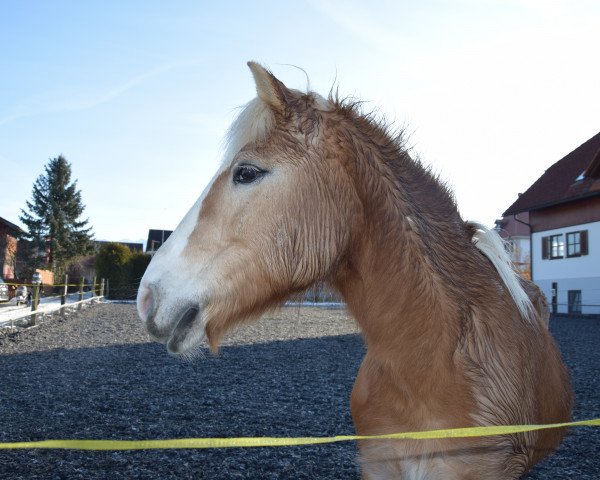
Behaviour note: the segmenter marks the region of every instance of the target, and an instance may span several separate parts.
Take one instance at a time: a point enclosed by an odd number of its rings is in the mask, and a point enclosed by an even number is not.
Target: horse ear
[[[278,112],[283,113],[292,96],[291,91],[269,71],[256,62],[250,61],[248,65],[253,75],[255,81],[258,97]]]

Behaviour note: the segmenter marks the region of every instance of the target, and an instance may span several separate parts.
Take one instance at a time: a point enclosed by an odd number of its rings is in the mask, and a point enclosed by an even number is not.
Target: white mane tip
[[[522,317],[531,323],[534,318],[534,308],[529,297],[522,286],[518,274],[515,270],[512,262],[505,247],[505,243],[499,235],[493,230],[480,223],[468,221],[467,225],[475,230],[472,240],[477,247],[491,262],[498,272],[504,284],[508,290]]]

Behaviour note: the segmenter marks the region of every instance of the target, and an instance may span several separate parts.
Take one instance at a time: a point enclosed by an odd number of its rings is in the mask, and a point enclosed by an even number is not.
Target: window
[[[581,237],[580,232],[573,232],[567,234],[567,257],[581,256]]]
[[[563,234],[542,237],[542,259],[558,259],[564,257],[564,243]]]
[[[582,231],[571,232],[566,234],[567,244],[567,257],[577,257],[588,254],[588,234],[587,230]]]
[[[582,309],[581,290],[568,290],[568,313],[578,314],[582,314]]]

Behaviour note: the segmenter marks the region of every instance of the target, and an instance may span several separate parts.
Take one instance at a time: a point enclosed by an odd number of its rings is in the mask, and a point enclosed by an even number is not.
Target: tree
[[[149,264],[152,257],[146,253],[137,252],[133,252],[129,260],[128,264],[129,270],[128,269],[129,278],[130,282],[138,287],[145,272]]]
[[[30,265],[33,269],[50,267],[56,275],[62,275],[71,259],[90,252],[92,248],[92,229],[88,224],[89,220],[80,220],[85,207],[82,202],[81,191],[77,189],[77,180],[71,182],[71,164],[60,154],[57,158],[50,159],[45,168],[45,174],[40,175],[34,183],[31,201],[26,202],[28,211],[21,210],[22,214],[19,218],[27,228],[26,236],[32,243],[32,255],[30,259]]]

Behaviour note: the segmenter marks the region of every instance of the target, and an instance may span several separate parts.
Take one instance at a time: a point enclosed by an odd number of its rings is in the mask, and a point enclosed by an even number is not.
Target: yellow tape
[[[78,283],[79,284],[47,284],[43,286],[46,287],[51,288],[58,287],[65,287],[63,286],[72,287],[79,287],[83,285]],[[22,286],[31,287],[42,286],[41,284],[37,284],[17,283],[5,283],[6,285],[11,286]],[[88,287],[92,285],[91,283],[87,283],[83,284],[84,287]],[[95,285],[99,287],[101,283],[97,283],[93,285]]]
[[[0,449],[66,449],[89,450],[135,450],[158,449],[186,449],[268,447],[294,446],[331,443],[348,441],[382,439],[410,439],[414,440],[477,437],[512,434],[547,429],[584,426],[600,426],[600,418],[595,419],[564,423],[535,425],[490,426],[484,427],[475,427],[402,433],[368,436],[360,436],[354,435],[327,437],[299,437],[293,438],[271,437],[205,438],[171,439],[161,440],[50,440],[26,442],[12,442],[0,443]]]

